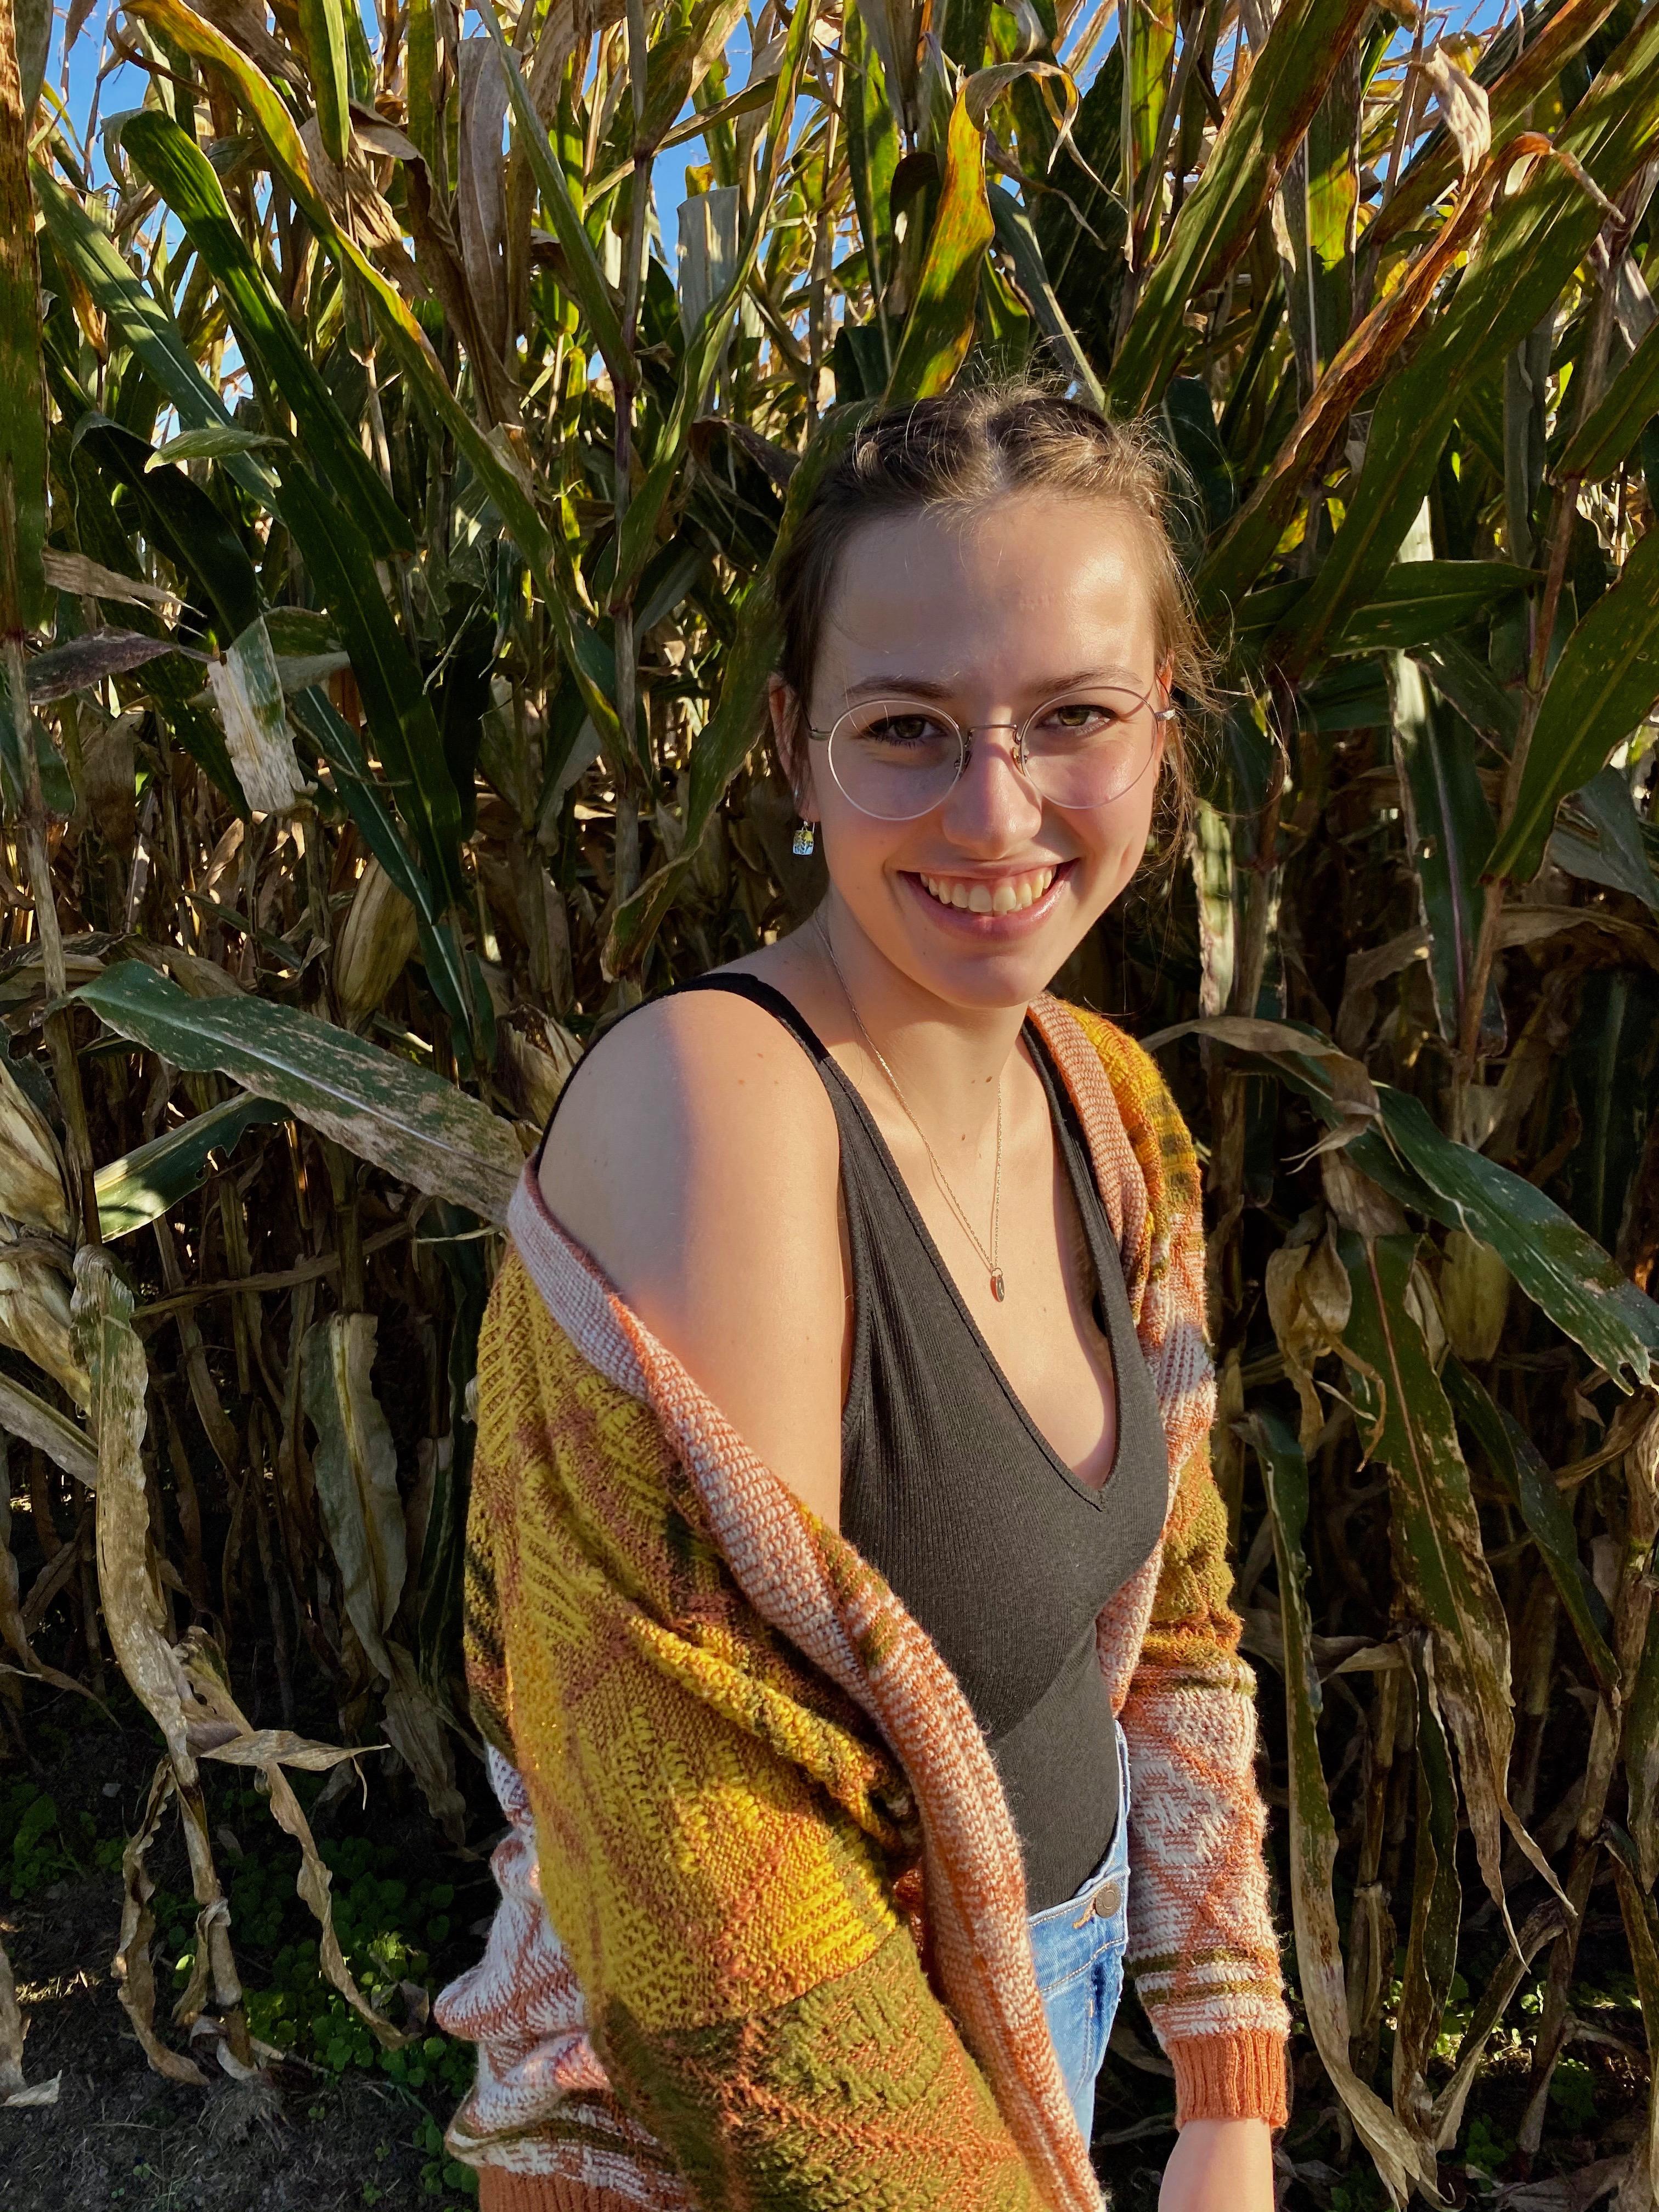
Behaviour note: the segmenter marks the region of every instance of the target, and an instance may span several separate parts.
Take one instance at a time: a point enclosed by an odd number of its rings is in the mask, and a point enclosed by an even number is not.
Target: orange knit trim
[[[1169,2042],[1164,2048],[1176,2077],[1177,2126],[1194,2119],[1260,2118],[1277,2130],[1288,2120],[1286,2045],[1284,2037],[1273,2030],[1258,2029]]]
[[[641,2212],[636,2201],[612,2190],[574,2181],[558,2175],[522,2173],[492,2166],[479,2167],[479,2212]]]

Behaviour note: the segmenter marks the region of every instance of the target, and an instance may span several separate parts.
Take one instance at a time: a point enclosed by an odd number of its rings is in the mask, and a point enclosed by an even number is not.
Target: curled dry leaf
[[[421,1681],[409,1652],[395,1641],[386,1645],[392,1673],[386,1697],[386,1728],[396,1749],[414,1773],[431,1811],[450,1841],[459,1848],[465,1844],[465,1803],[456,1786],[453,1753],[443,1718]]]
[[[342,1576],[345,1609],[366,1654],[381,1676],[391,1678],[393,1668],[383,1638],[397,1607],[407,1569],[405,1527],[398,1489],[396,1450],[385,1414],[374,1395],[371,1378],[376,1346],[377,1320],[368,1314],[336,1314],[307,1332],[303,1346],[304,1405],[319,1437],[313,1468],[325,1527]]]
[[[148,1872],[147,1858],[175,1787],[171,1761],[164,1756],[155,1769],[143,1815],[125,1849],[122,1864],[124,1894],[120,1928],[112,1970],[118,1997],[152,2067],[165,2078],[198,2087],[206,2087],[206,2077],[191,2060],[173,2051],[157,2034],[154,2023],[155,1984],[149,1952],[155,1924],[150,1903],[155,1887]]]
[[[148,1375],[143,1349],[132,1327],[132,1298],[103,1250],[84,1245],[76,1255],[73,1316],[76,1347],[88,1375],[90,1420],[98,1453],[96,1534],[99,1589],[106,1626],[124,1677],[161,1729],[179,1784],[192,1784],[197,1770],[186,1739],[178,1668],[165,1632],[167,1618],[154,1559],[142,1448],[146,1426]]]
[[[44,1116],[21,1091],[3,1059],[0,1057],[0,1214],[66,1238],[69,1233],[69,1215],[64,1184],[62,1157],[54,1135]]]
[[[55,1379],[80,1406],[88,1403],[88,1370],[72,1340],[70,1294],[57,1255],[49,1248],[16,1237],[0,1221],[0,1342],[4,1342]]]
[[[335,1747],[308,1741],[284,1730],[253,1730],[227,1686],[222,1656],[199,1630],[192,1630],[177,1652],[183,1680],[201,1718],[191,1724],[194,1736],[225,1731],[204,1753],[226,1764],[258,1767],[265,1778],[273,1819],[301,1846],[301,1862],[296,1892],[318,1921],[319,1962],[332,1984],[386,2048],[395,2048],[409,2039],[375,2013],[362,1996],[346,1963],[332,1923],[330,1871],[319,1858],[306,1816],[283,1771],[286,1765],[319,1772],[352,1761],[375,1747]]]
[[[1461,171],[1467,179],[1485,161],[1491,149],[1492,131],[1487,94],[1485,88],[1472,79],[1449,54],[1442,42],[1437,42],[1416,65],[1433,89],[1442,119],[1456,147]]]
[[[1299,1443],[1304,1452],[1310,1450],[1324,1425],[1324,1411],[1313,1380],[1313,1367],[1322,1355],[1339,1349],[1352,1306],[1352,1288],[1328,1229],[1316,1244],[1283,1247],[1268,1257],[1264,1284],[1271,1322],[1301,1406]]]

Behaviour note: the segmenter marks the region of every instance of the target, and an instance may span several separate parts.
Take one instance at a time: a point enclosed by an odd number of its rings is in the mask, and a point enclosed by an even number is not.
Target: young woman
[[[1160,800],[1184,794],[1180,691],[1203,688],[1155,442],[1040,390],[999,388],[927,402],[866,424],[805,507],[781,567],[771,731],[830,889],[805,927],[618,1024],[578,1071],[520,1192],[483,1347],[469,1585],[471,1680],[511,1831],[495,1861],[505,1898],[488,1957],[441,2008],[480,2048],[480,2076],[451,2139],[481,2169],[485,2212],[623,2212],[623,2207],[1079,2207],[1099,2203],[1086,2154],[1095,2087],[1127,1965],[1175,2074],[1179,2132],[1163,2186],[1164,2212],[1268,2212],[1286,2027],[1262,1863],[1249,1674],[1237,1658],[1221,1511],[1208,1468],[1201,1221],[1192,1148],[1152,1064],[1116,1030],[1045,996],[1047,983],[1140,867]]]

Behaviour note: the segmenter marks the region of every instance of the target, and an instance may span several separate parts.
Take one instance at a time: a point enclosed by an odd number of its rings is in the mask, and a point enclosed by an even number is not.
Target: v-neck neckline
[[[829,1048],[817,1041],[823,1065],[830,1071],[854,1110],[921,1246],[957,1310],[981,1359],[1039,1450],[1072,1491],[1097,1510],[1102,1510],[1123,1461],[1124,1432],[1121,1376],[1127,1355],[1139,1349],[1128,1321],[1127,1287],[1119,1305],[1107,1286],[1103,1258],[1115,1258],[1121,1285],[1121,1267],[1086,1157],[1074,1158],[1080,1147],[1067,1144],[1060,1121],[1060,1083],[1040,1031],[1029,1014],[1019,1035],[1030,1049],[1049,1107],[1050,1121],[1083,1225],[1103,1315],[1115,1402],[1115,1431],[1112,1464],[1099,1486],[1085,1482],[1065,1462],[1038,1425],[983,1334],[916,1203],[906,1179],[860,1091]],[[1079,1184],[1079,1172],[1087,1168],[1091,1176],[1090,1195],[1099,1208],[1107,1253],[1098,1250],[1099,1236]],[[1127,1325],[1127,1344],[1120,1341],[1120,1326]]]

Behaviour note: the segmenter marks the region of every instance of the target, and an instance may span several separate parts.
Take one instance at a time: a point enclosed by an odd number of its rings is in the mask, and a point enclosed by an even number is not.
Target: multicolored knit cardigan
[[[1100,2195],[1067,2102],[1033,1975],[1019,1848],[988,1748],[954,1677],[880,1575],[769,1472],[553,1220],[526,1170],[479,1349],[479,1426],[469,1533],[467,1657],[476,1711],[510,1828],[494,1860],[503,1898],[483,1962],[443,1993],[438,2018],[478,2045],[478,2079],[450,2130],[453,2153],[480,2168],[483,2212],[807,2212],[833,2207],[917,2212],[1097,2212]],[[1263,1865],[1251,1674],[1237,1656],[1222,1508],[1207,1457],[1212,1407],[1198,1176],[1190,1139],[1151,1060],[1109,1024],[1044,997],[1032,1011],[1079,1109],[1164,1419],[1173,1479],[1163,1546],[1101,1616],[1097,1647],[1133,1766],[1129,1966],[1176,2076],[1179,2117],[1285,2116],[1285,2014]]]

